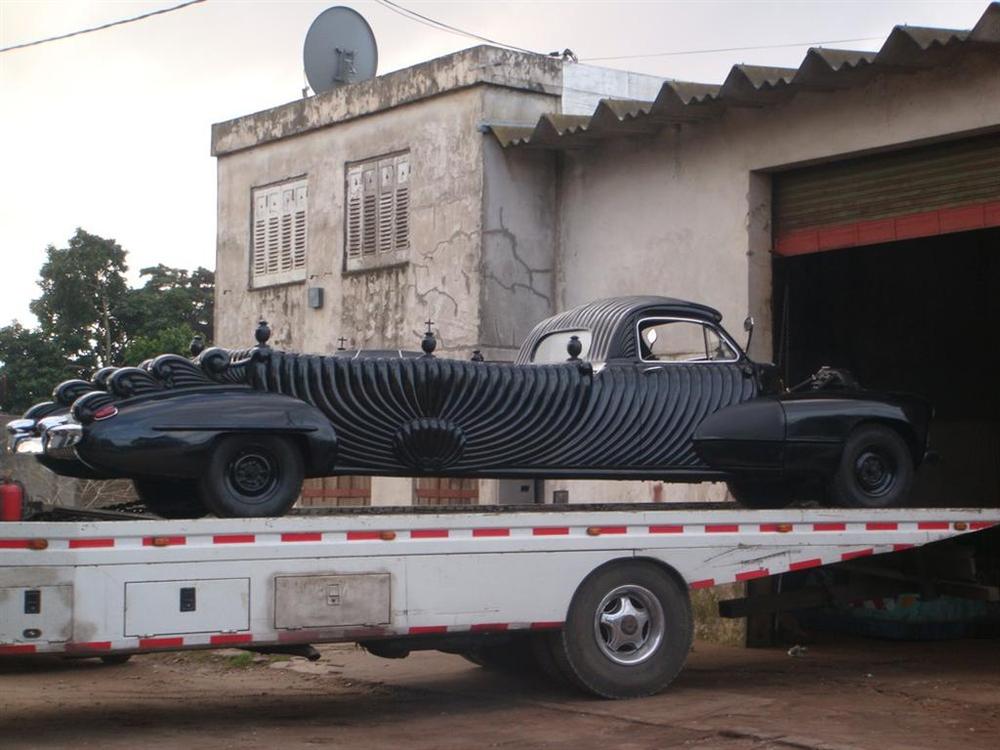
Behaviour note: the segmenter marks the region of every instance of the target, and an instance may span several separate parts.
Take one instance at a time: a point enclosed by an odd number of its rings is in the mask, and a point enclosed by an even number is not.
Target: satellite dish
[[[306,35],[303,53],[305,73],[310,87],[318,94],[339,86],[371,79],[376,75],[378,57],[377,46],[371,28],[365,19],[353,9],[341,5],[325,9],[312,23]]]

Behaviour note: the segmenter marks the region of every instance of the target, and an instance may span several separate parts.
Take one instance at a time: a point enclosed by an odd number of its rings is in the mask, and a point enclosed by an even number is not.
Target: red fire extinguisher
[[[15,521],[23,521],[24,489],[21,483],[7,478],[0,479],[0,522]]]

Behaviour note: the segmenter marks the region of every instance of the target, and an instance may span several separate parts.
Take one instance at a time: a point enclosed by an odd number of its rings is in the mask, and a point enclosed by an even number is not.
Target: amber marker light
[[[963,531],[967,530],[968,526],[967,522],[960,522],[954,522],[954,529],[958,531]]]
[[[782,533],[790,533],[793,529],[793,525],[789,523],[779,523],[776,527],[777,532]]]
[[[171,541],[170,537],[160,536],[153,536],[150,541],[151,546],[158,547],[166,547],[170,545]]]
[[[49,544],[46,539],[29,539],[27,545],[27,547],[32,550],[44,550],[48,548]]]
[[[396,532],[392,531],[381,531],[379,534],[379,538],[384,541],[393,541],[396,537]]]

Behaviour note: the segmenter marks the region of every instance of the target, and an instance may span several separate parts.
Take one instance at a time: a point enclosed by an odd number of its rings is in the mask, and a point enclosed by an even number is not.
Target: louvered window
[[[258,287],[304,280],[306,276],[307,234],[307,181],[303,179],[272,186],[253,189],[253,203],[251,261],[251,286]]]
[[[347,167],[347,193],[345,231],[346,264],[347,270],[357,270],[398,263],[406,260],[409,246],[410,169],[409,154],[399,154],[352,164]]]

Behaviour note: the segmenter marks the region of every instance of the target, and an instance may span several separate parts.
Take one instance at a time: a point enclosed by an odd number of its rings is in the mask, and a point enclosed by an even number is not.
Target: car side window
[[[572,336],[577,336],[582,348],[579,358],[587,360],[592,340],[592,332],[585,329],[576,329],[554,332],[546,335],[536,345],[531,358],[532,363],[539,364],[551,364],[565,362],[569,357],[567,346]]]
[[[699,321],[680,319],[653,319],[640,321],[638,325],[638,333],[640,356],[643,361],[664,362],[733,362],[738,360],[738,354],[734,347],[724,338],[716,328]]]

